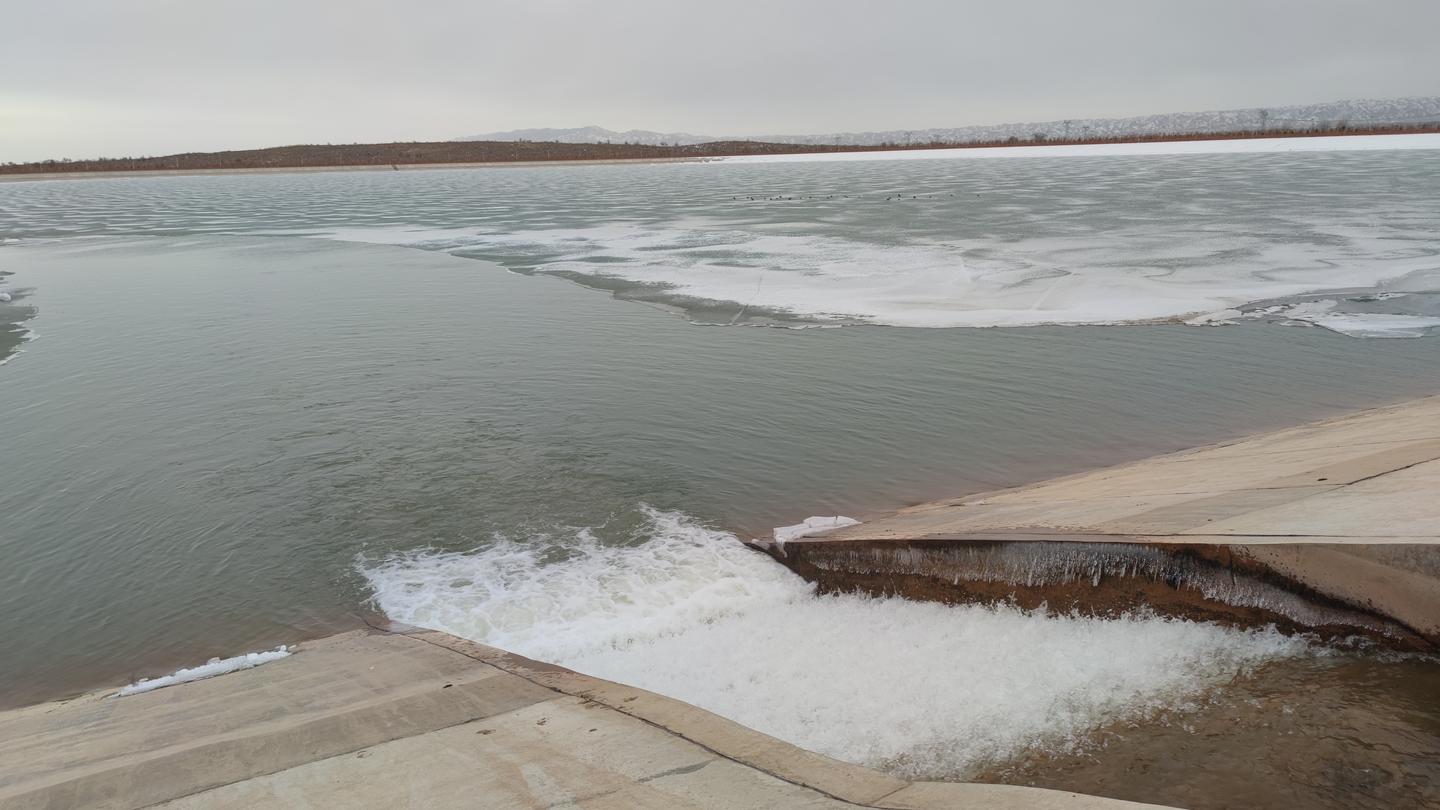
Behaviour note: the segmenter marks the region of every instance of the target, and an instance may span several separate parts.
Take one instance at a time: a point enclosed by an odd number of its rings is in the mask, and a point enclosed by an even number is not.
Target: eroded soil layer
[[[855,592],[952,603],[1014,603],[1024,608],[1107,616],[1147,609],[1163,615],[1248,627],[1273,625],[1285,632],[1314,634],[1326,639],[1364,637],[1395,649],[1434,650],[1440,639],[1362,604],[1354,604],[1320,592],[1262,562],[1246,547],[1211,544],[1164,544],[1052,541],[945,540],[801,542],[780,546],[759,542],[755,546],[818,586],[821,592]]]

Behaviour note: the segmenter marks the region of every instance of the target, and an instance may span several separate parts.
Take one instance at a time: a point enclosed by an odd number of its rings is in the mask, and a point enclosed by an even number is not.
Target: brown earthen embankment
[[[1012,147],[1076,146],[1228,140],[1289,139],[1382,135],[1416,135],[1440,132],[1440,123],[1421,123],[1359,127],[1244,130],[1102,137],[1010,139],[987,141],[945,141],[868,144],[807,144],[733,140],[681,145],[656,145],[621,143],[571,143],[528,141],[455,141],[293,145],[254,149],[183,153],[163,156],[51,160],[0,165],[0,180],[77,177],[291,171],[378,170],[421,168],[678,161],[741,156]]]

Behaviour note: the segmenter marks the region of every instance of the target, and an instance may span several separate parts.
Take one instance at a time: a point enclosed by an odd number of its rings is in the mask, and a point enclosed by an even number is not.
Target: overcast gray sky
[[[443,0],[311,2],[304,0],[0,0],[0,161],[152,154],[302,143],[434,140],[517,127],[586,125],[724,134],[900,129],[1304,103],[1349,98],[1440,94],[1440,0],[984,0],[784,0],[713,2],[678,0]]]

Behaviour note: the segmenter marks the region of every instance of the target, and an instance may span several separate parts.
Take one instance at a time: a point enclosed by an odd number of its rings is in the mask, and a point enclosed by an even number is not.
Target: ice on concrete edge
[[[150,679],[143,679],[120,690],[117,695],[121,697],[138,694],[166,687],[217,676],[254,667],[290,656],[292,652],[287,645],[281,645],[273,650],[249,653],[228,658],[212,658],[207,663],[191,668],[182,668],[171,674]]]
[[[812,516],[806,519],[802,523],[773,528],[773,540],[782,547],[788,542],[797,539],[822,535],[835,530],[849,526],[857,525],[861,522],[848,516]]]

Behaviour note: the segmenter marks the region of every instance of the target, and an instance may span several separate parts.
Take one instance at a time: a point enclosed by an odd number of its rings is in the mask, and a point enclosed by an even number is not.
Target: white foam
[[[1025,146],[890,150],[782,155],[753,155],[717,158],[713,160],[731,163],[758,163],[1001,158],[1045,157],[1084,157],[1237,153],[1263,153],[1433,149],[1440,148],[1440,133],[1328,136],[1285,138],[1255,138],[1069,145],[1033,145]]]
[[[805,519],[802,523],[788,526],[777,527],[773,529],[773,539],[783,546],[784,543],[800,538],[820,536],[847,526],[858,525],[861,521],[845,516],[813,516]]]
[[[184,683],[213,677],[258,666],[287,657],[292,654],[286,645],[282,645],[273,650],[250,653],[228,658],[212,658],[207,663],[191,668],[182,668],[171,674],[151,679],[143,679],[120,690],[117,695],[123,697]]]
[[[647,510],[647,539],[632,547],[605,546],[586,530],[498,542],[470,553],[418,552],[360,565],[380,607],[395,620],[440,630],[676,697],[812,750],[909,776],[959,776],[1030,747],[1067,748],[1079,733],[1108,722],[1186,703],[1245,668],[1276,657],[1304,653],[1304,643],[1269,632],[1241,632],[1204,624],[1139,616],[1113,620],[1050,616],[1009,608],[961,607],[854,596],[816,597],[809,585],[768,559],[741,546],[731,534],[705,528],[683,514]]]

